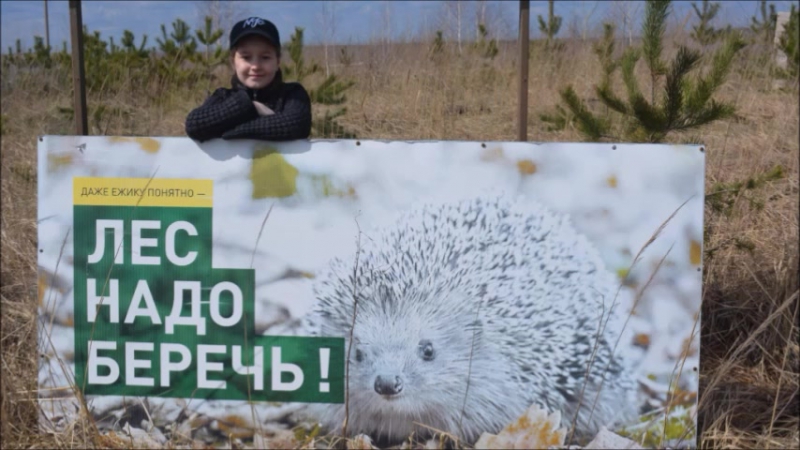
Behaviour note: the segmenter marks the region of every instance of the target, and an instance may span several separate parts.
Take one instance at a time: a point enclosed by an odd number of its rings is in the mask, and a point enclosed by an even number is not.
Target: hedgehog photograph
[[[575,439],[592,436],[601,428],[636,420],[636,361],[616,350],[626,313],[618,295],[619,281],[605,266],[593,244],[573,227],[568,216],[554,212],[529,198],[483,195],[458,201],[423,203],[404,212],[387,227],[364,231],[355,254],[336,256],[314,282],[315,305],[301,323],[307,335],[344,337],[349,354],[349,379],[344,383],[349,404],[347,435],[365,434],[383,445],[397,444],[411,436],[430,436],[435,429],[472,444],[484,433],[496,433],[535,404],[561,414],[562,426],[573,430]],[[345,419],[345,404],[309,404],[302,413],[333,433],[340,433]]]

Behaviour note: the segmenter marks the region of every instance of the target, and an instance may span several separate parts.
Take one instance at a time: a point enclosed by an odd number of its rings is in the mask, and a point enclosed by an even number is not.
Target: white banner
[[[474,444],[481,435],[499,434],[534,405],[561,416],[559,426],[577,431],[554,437],[589,440],[604,426],[636,440],[648,430],[663,430],[668,400],[670,421],[683,424],[669,441],[693,444],[698,381],[705,155],[701,146],[568,143],[468,142],[298,141],[285,143],[213,141],[199,145],[187,138],[43,136],[38,149],[40,353],[39,385],[44,427],[57,430],[74,420],[79,389],[102,430],[132,433],[151,443],[192,441],[227,442],[232,434],[249,446],[266,446],[278,423],[322,423],[322,434],[340,434],[347,398],[349,435],[366,434],[375,442],[398,443],[413,433],[424,440],[434,428]],[[346,366],[349,374],[349,398],[344,394]]]

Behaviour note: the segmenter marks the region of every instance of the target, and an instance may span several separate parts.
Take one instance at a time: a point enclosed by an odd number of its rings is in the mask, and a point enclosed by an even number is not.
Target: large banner
[[[497,448],[519,441],[520,423],[527,440],[554,425],[542,442],[550,444],[585,443],[609,429],[644,446],[694,446],[698,380],[703,221],[704,153],[702,146],[488,142],[296,141],[292,142],[216,141],[200,144],[186,138],[42,136],[38,146],[39,394],[44,429],[63,430],[81,414],[91,414],[100,431],[122,433],[150,445],[239,443],[253,447],[300,445],[348,434],[381,445],[423,441],[440,431],[470,446]]]

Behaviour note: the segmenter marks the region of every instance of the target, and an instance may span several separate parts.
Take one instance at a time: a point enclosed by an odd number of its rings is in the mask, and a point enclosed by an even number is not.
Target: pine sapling
[[[207,15],[204,20],[204,29],[194,31],[198,41],[205,46],[204,59],[198,59],[205,65],[205,69],[209,70],[215,66],[225,61],[225,56],[221,46],[217,45],[218,41],[222,38],[224,31],[221,29],[213,29],[213,18]],[[212,47],[216,48],[212,55]]]
[[[45,45],[42,36],[34,36],[34,61],[48,70],[52,67],[51,48]]]
[[[199,53],[195,53],[193,61],[198,64],[205,76],[206,80],[206,89],[210,94],[210,88],[214,78],[213,69],[226,62],[226,53],[221,45],[218,44],[224,33],[223,29],[213,29],[213,18],[210,16],[205,16],[204,23],[204,29],[195,31],[196,38],[205,48],[204,54]],[[214,49],[212,53],[212,46]]]
[[[144,34],[142,40],[141,44],[137,47],[135,43],[135,36],[131,31],[127,29],[123,31],[123,36],[121,40],[122,47],[125,52],[132,54],[140,58],[145,58],[148,56],[149,52],[145,47],[148,38],[147,34]]]
[[[646,14],[642,30],[643,42],[641,47],[629,47],[617,61],[612,59],[614,27],[606,24],[604,41],[594,49],[604,69],[600,84],[595,85],[595,92],[603,105],[621,117],[621,129],[615,129],[608,117],[595,116],[577,96],[570,85],[559,93],[566,109],[557,107],[556,115],[542,115],[542,120],[552,123],[555,129],[560,129],[571,123],[590,141],[605,138],[618,139],[622,137],[633,142],[662,142],[670,132],[691,130],[732,115],[735,111],[732,105],[719,102],[712,98],[717,89],[723,84],[730,70],[733,58],[745,45],[740,35],[733,33],[727,36],[725,42],[712,56],[709,70],[704,74],[690,78],[690,74],[698,68],[703,57],[698,51],[682,46],[669,64],[662,59],[664,30],[670,1],[648,0],[646,4]],[[645,95],[635,74],[636,65],[641,60],[645,61],[650,91]],[[623,99],[613,91],[611,76],[619,68],[627,99]]]
[[[339,52],[338,60],[340,64],[347,68],[350,67],[353,61],[352,55],[348,51],[346,47],[340,47]]]
[[[478,38],[471,48],[482,58],[492,60],[497,56],[499,50],[495,39],[489,39],[488,34],[488,30],[484,24],[480,23],[478,25]]]
[[[590,112],[579,98],[571,86],[567,86],[561,93],[561,98],[569,109],[566,109],[560,105],[555,106],[556,114],[549,114],[545,113],[540,115],[541,120],[552,125],[547,127],[548,131],[555,131],[563,129],[570,123],[572,115],[581,118],[575,121],[575,125],[588,140],[600,140],[609,136],[611,124],[607,118],[608,109],[606,105],[606,116],[595,116]],[[600,84],[595,87],[600,96],[605,95],[602,93],[610,92],[613,72],[618,68],[620,61],[614,58],[615,46],[615,25],[611,23],[604,23],[604,32],[603,39],[593,45],[593,51],[598,58],[602,68]]]
[[[718,13],[721,4],[717,2],[712,3],[708,0],[702,0],[702,10],[697,7],[696,3],[692,2],[692,7],[697,17],[699,23],[693,26],[693,29],[690,35],[699,45],[706,46],[715,43],[719,38],[721,34],[721,30],[715,29],[711,23]]]
[[[781,30],[776,30],[779,35],[779,51],[783,52],[787,59],[786,69],[778,72],[781,76],[788,77],[797,81],[800,74],[800,47],[798,43],[800,39],[800,20],[798,20],[798,10],[795,5],[792,5],[788,20]]]
[[[776,21],[777,17],[774,4],[768,4],[766,0],[760,0],[760,9],[761,17],[759,20],[754,16],[751,17],[751,29],[762,42],[768,45],[772,44],[774,36]]]
[[[643,25],[643,39],[642,50],[648,70],[650,74],[651,88],[650,103],[655,102],[655,92],[658,78],[666,73],[666,65],[661,58],[663,47],[663,37],[665,30],[670,1],[649,1],[646,6],[645,21]],[[633,58],[632,63],[634,65],[639,53],[633,52],[626,57]]]
[[[539,28],[542,34],[546,36],[546,42],[545,44],[546,48],[550,48],[554,40],[560,29],[562,22],[562,17],[554,14],[554,0],[548,0],[548,17],[546,22],[541,15],[538,15]]]
[[[348,139],[355,138],[355,134],[348,130],[338,123],[337,119],[343,116],[346,112],[346,108],[341,106],[346,100],[345,91],[352,87],[355,83],[354,81],[342,81],[336,74],[330,74],[319,84],[312,88],[307,87],[312,105],[340,106],[332,111],[327,109],[321,118],[316,113],[312,121],[312,135],[325,138],[341,138]],[[287,45],[287,49],[291,59],[291,64],[282,64],[282,71],[287,79],[292,79],[302,83],[306,78],[320,71],[320,67],[316,62],[307,67],[303,52],[303,28],[296,27]]]
[[[165,25],[161,24],[162,37],[156,39],[162,54],[157,63],[157,70],[163,79],[178,82],[185,82],[190,80],[193,76],[197,74],[196,71],[184,70],[182,66],[184,61],[192,60],[197,49],[197,42],[190,32],[191,28],[187,23],[180,19],[176,19],[172,24],[172,31],[168,36]]]
[[[428,57],[435,62],[439,61],[444,53],[444,45],[443,30],[437,30],[436,35],[428,51]]]

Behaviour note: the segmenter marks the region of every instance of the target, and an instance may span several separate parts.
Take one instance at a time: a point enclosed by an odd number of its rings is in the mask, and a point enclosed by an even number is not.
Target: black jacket
[[[310,96],[301,84],[292,82],[284,83],[279,69],[272,83],[264,88],[255,91],[243,85],[234,74],[231,88],[219,88],[210,95],[203,104],[190,112],[185,120],[185,131],[190,138],[201,142],[216,138],[229,139],[253,139],[274,141],[304,139],[310,136],[312,118]],[[261,102],[274,111],[274,115],[260,116],[252,102]]]

